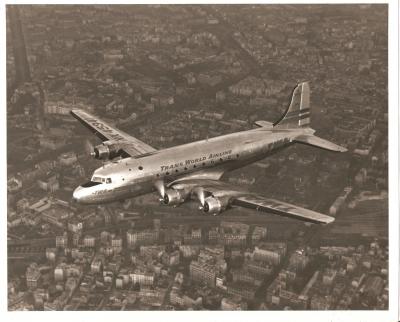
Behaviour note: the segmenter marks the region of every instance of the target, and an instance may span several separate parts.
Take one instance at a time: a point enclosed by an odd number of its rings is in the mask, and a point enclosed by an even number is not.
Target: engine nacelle
[[[204,202],[203,211],[206,213],[214,214],[215,215],[219,214],[227,208],[228,204],[228,199],[224,198],[218,198],[211,196],[206,198],[205,198]]]
[[[121,147],[118,143],[111,141],[106,141],[101,144],[94,147],[94,151],[90,154],[96,159],[103,160],[110,160],[117,157],[122,155],[123,152]]]
[[[174,189],[167,189],[165,192],[163,199],[162,199],[164,204],[174,206],[178,205],[184,202],[186,198],[187,194],[182,190]]]

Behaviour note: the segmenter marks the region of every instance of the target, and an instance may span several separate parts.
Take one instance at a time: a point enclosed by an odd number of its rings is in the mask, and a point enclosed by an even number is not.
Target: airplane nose
[[[81,201],[82,195],[82,190],[83,188],[81,187],[79,187],[75,189],[73,193],[72,200],[73,203],[79,203]]]

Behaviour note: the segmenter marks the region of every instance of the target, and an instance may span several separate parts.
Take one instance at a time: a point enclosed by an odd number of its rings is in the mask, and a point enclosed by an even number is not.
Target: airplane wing
[[[326,224],[333,222],[335,218],[308,209],[274,199],[269,198],[243,190],[237,188],[229,184],[221,181],[196,179],[194,180],[179,180],[172,184],[172,186],[181,189],[185,187],[193,191],[197,188],[201,188],[206,196],[211,196],[218,199],[224,200],[228,200],[228,206],[234,206],[242,207],[259,211],[269,213],[313,223]]]
[[[297,219],[308,222],[322,224],[327,224],[333,222],[335,218],[314,211],[291,204],[257,195],[249,195],[247,196],[243,196],[237,197],[233,200],[232,205],[241,206],[241,207],[253,209],[258,211],[269,212],[279,215],[291,218]]]
[[[71,111],[71,115],[75,118],[91,131],[94,134],[104,142],[109,140],[116,141],[122,145],[124,151],[128,156],[135,157],[155,152],[157,150],[152,147],[137,139],[124,132],[113,127],[105,122],[85,111],[79,109],[75,109]]]

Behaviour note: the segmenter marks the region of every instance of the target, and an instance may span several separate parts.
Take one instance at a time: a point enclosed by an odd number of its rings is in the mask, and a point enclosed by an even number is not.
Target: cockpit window
[[[89,182],[82,184],[81,187],[86,188],[94,186],[101,184],[101,182],[99,182],[89,181]]]
[[[112,183],[112,179],[111,178],[107,178],[94,176],[91,181],[93,182],[100,183]]]

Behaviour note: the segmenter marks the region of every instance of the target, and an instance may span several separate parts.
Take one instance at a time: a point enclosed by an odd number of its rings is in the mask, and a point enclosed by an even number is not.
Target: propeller
[[[201,206],[198,208],[201,210],[203,209],[205,202],[205,193],[203,188],[202,187],[198,187],[194,189],[193,192],[197,198],[200,202]]]
[[[94,156],[94,146],[90,140],[85,140],[85,152],[90,155],[93,156]]]
[[[163,180],[157,180],[154,184],[154,185],[160,196],[160,201],[161,203],[164,199],[165,193],[165,186]]]

